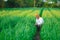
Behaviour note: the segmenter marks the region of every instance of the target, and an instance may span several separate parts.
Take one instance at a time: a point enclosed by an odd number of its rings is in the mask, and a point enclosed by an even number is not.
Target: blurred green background
[[[17,7],[21,8],[20,7],[24,8],[25,6],[25,8],[28,7],[56,7],[54,8],[58,7],[59,9],[60,5],[60,0],[0,0],[0,8],[19,8]]]

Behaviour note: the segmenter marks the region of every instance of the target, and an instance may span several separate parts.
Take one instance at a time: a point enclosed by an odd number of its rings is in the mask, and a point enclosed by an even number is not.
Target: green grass
[[[35,24],[35,15],[36,13],[40,13],[41,9],[42,8],[30,8],[32,9],[26,8],[16,8],[18,9],[14,8],[16,9],[8,9],[0,10],[0,40],[33,40],[33,38],[36,32],[36,28],[34,24]],[[46,8],[45,7],[42,13],[42,17],[44,18],[44,25],[42,27],[40,35],[41,33],[41,39],[44,40],[60,40],[60,14],[59,16],[60,11],[57,7],[56,9],[50,8],[52,9],[48,8],[52,11],[50,11]]]

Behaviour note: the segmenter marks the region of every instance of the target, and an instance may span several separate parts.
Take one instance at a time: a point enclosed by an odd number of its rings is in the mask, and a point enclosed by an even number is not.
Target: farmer
[[[36,40],[41,40],[39,38],[41,37],[38,37],[39,35],[40,30],[41,32],[41,28],[44,22],[43,18],[38,15],[40,14],[36,14],[36,21],[35,25],[37,29],[36,36]]]
[[[37,28],[38,33],[40,31],[42,26],[44,22],[43,18],[38,15],[40,14],[36,14],[36,21],[35,25]]]

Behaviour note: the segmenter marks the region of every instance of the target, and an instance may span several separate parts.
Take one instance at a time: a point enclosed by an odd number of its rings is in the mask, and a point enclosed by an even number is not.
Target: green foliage
[[[35,33],[35,29],[36,29],[34,25],[34,20],[29,19],[31,18],[21,17],[22,18],[18,17],[14,17],[10,18],[12,17],[8,18],[10,17],[9,16],[2,18],[2,19],[0,27],[2,27],[2,29],[0,33],[1,33],[0,36],[1,36],[0,39],[3,40],[1,39],[10,40],[32,40]],[[28,19],[28,20],[27,21],[27,19]],[[31,20],[31,21],[30,22],[30,20]],[[33,26],[33,27],[32,28],[32,26]],[[3,35],[3,36],[2,37],[2,35]]]
[[[59,14],[59,12],[58,13],[57,12],[55,12],[51,14],[50,12],[52,11],[53,12],[53,9],[51,9],[51,11],[49,12],[49,11],[46,10],[45,9],[43,13],[45,13],[45,14],[43,14],[43,17],[44,17],[44,21],[45,22],[42,28],[42,30],[41,30],[41,36],[42,38],[41,38],[42,40],[60,40],[59,36],[60,38],[59,27],[60,27],[59,23],[60,21],[58,21],[60,19],[60,17],[58,17],[59,15],[56,14]],[[57,9],[55,11],[57,11]],[[45,15],[46,14],[46,16]],[[57,16],[56,16],[57,15]],[[55,16],[56,16],[56,17]]]
[[[0,18],[1,23],[0,21],[0,26],[2,29],[3,30],[0,29],[0,39],[3,40],[32,40],[36,30],[35,25],[34,27],[35,18],[32,19],[32,17],[24,16],[19,17],[17,16],[12,16],[6,15]],[[28,19],[28,20],[27,21],[27,19]]]
[[[33,40],[33,38],[36,32],[36,28],[34,24],[35,24],[35,13],[37,12],[37,13],[40,13],[42,8],[41,9],[40,8],[30,8],[30,9],[29,8],[21,8],[21,9],[18,9],[18,8],[17,9],[5,9],[0,11],[0,40]],[[44,23],[41,30],[41,33],[40,33],[41,34],[41,38],[42,40],[60,40],[60,16],[59,13],[60,13],[60,9],[57,8],[50,8],[49,10],[47,8],[44,8],[43,13],[42,13],[42,16],[44,18]],[[51,12],[53,12],[51,13]],[[49,10],[50,10],[50,11]],[[56,17],[55,16],[56,16]]]

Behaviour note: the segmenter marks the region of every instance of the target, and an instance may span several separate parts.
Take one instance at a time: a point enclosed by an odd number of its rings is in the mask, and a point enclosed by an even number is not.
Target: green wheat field
[[[42,9],[43,8],[8,8],[6,9],[0,9],[0,40],[33,40],[34,36],[36,32],[35,21],[35,15],[36,13],[40,14],[40,13]],[[43,20],[44,18],[44,23],[42,27],[40,35],[41,35],[41,40],[60,40],[60,9],[58,8],[44,8],[41,14],[42,14]]]

